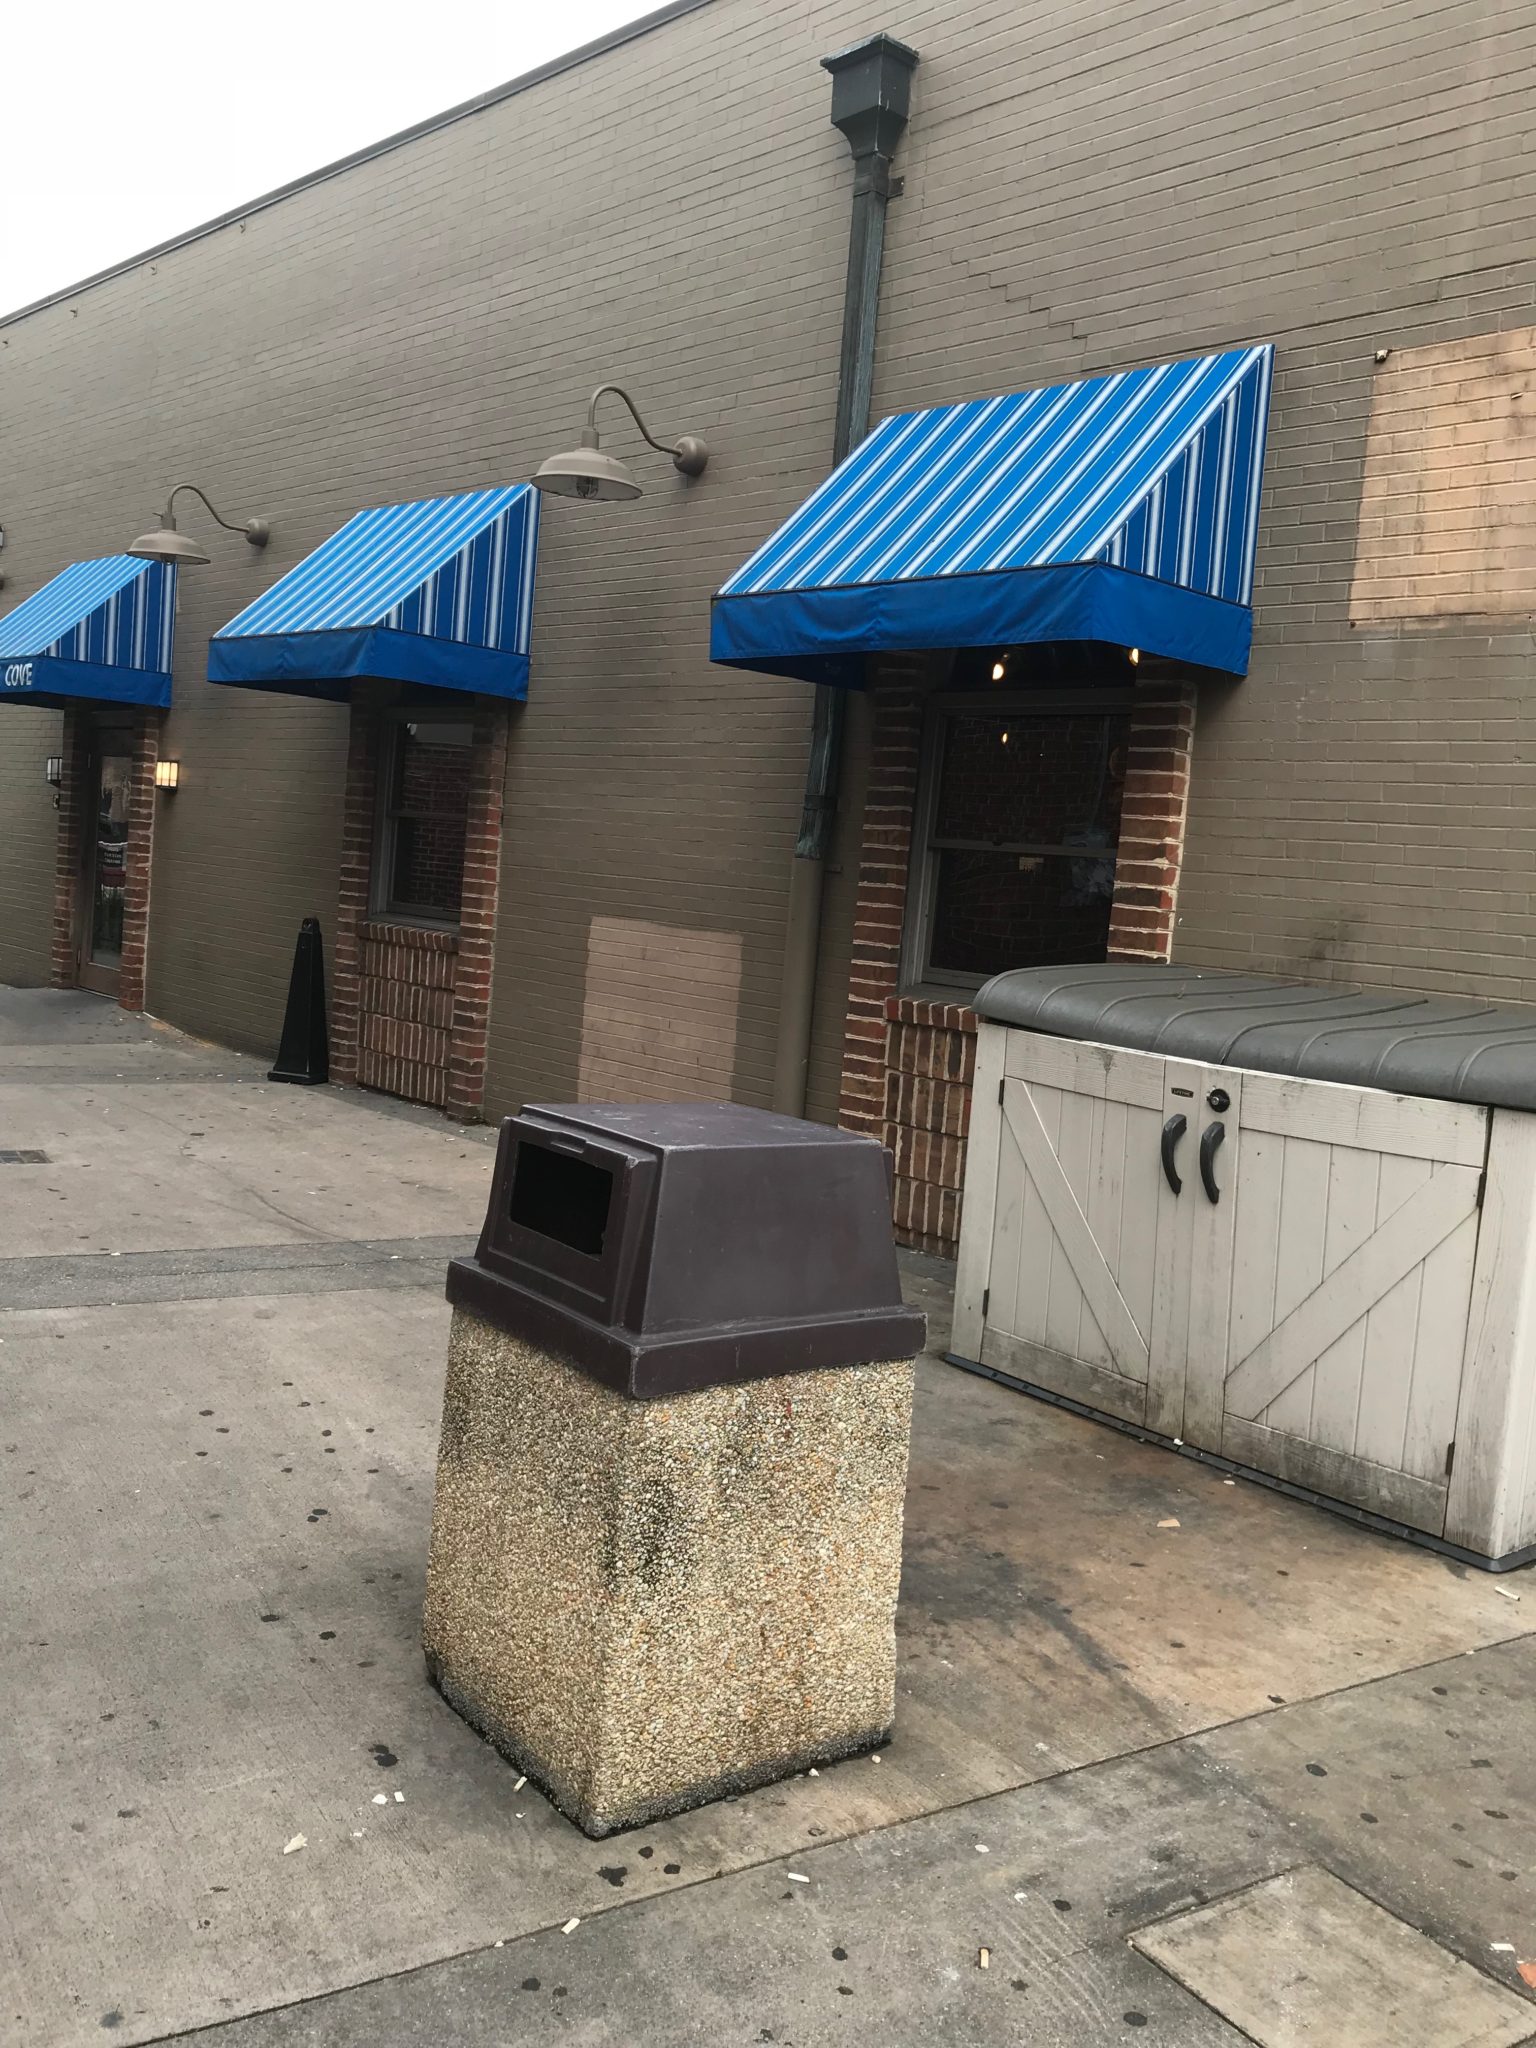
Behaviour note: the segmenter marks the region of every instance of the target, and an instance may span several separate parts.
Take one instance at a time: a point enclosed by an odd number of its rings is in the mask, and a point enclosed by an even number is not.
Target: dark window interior
[[[602,1253],[612,1197],[613,1173],[586,1161],[523,1141],[518,1148],[509,1207],[510,1220],[581,1253],[595,1255]]]
[[[929,847],[933,888],[927,969],[945,975],[984,977],[1009,968],[1099,960],[1105,957],[1118,841],[1129,721],[1126,713],[1035,711],[1018,705],[947,715],[942,722],[936,798]]]
[[[388,793],[388,835],[387,910],[456,922],[460,914],[468,803],[473,754],[471,730],[465,725],[440,725],[426,722],[400,725],[397,732]]]

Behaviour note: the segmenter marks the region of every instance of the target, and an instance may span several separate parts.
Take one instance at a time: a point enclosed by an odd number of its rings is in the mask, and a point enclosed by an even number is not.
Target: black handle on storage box
[[[1199,1150],[1199,1165],[1202,1182],[1209,1200],[1214,1204],[1219,1202],[1221,1191],[1215,1179],[1214,1166],[1215,1154],[1224,1141],[1225,1129],[1222,1121],[1213,1121],[1202,1134]]]
[[[1181,1193],[1183,1183],[1175,1164],[1176,1147],[1187,1130],[1187,1117],[1182,1114],[1175,1114],[1168,1119],[1163,1128],[1161,1139],[1161,1161],[1166,1180],[1175,1196]]]

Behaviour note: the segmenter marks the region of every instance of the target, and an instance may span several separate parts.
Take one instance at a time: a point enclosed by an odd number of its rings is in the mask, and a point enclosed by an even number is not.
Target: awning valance
[[[721,589],[713,604],[711,655],[718,663],[857,687],[869,653],[1069,640],[1103,641],[1239,674],[1247,667],[1257,516],[1274,351],[1261,345],[1049,388],[901,415],[883,421]]]
[[[160,707],[170,705],[176,574],[174,566],[116,555],[73,563],[0,620],[0,701],[55,705],[82,700]]]
[[[526,698],[539,494],[526,484],[362,510],[216,634],[209,646],[209,681],[345,700],[352,678],[372,677],[519,699]]]

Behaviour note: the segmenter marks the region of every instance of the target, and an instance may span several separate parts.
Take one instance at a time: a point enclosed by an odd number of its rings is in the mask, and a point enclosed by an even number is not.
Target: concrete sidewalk
[[[589,1843],[507,1770],[425,1684],[417,1639],[447,1322],[442,1266],[479,1227],[492,1139],[351,1091],[269,1086],[260,1067],[80,996],[0,992],[0,1901],[0,2038],[21,2048],[152,2041],[206,2027],[218,2048],[367,2043],[1003,2043],[1302,2043],[1341,2048],[1487,2048],[1536,2036],[1536,2007],[1517,1967],[1536,1956],[1536,1602],[1527,1573],[1490,1579],[924,1360],[909,1494],[898,1734],[887,1752],[601,1844]],[[908,1278],[943,1345],[943,1270],[913,1261]]]

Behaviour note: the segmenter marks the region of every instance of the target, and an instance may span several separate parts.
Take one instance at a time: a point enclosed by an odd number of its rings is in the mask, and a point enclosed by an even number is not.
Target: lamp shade
[[[133,557],[170,564],[207,564],[211,558],[191,539],[169,525],[138,536],[127,548],[126,553]]]
[[[603,452],[597,445],[583,445],[575,449],[552,456],[543,463],[531,481],[542,491],[589,500],[617,501],[638,498],[643,492],[625,463]]]

